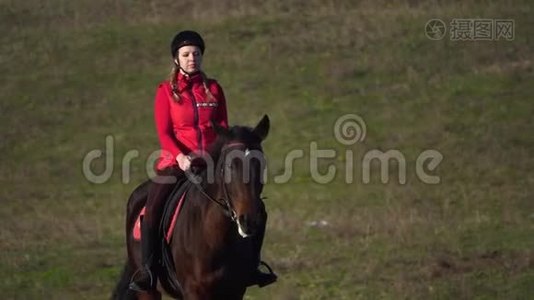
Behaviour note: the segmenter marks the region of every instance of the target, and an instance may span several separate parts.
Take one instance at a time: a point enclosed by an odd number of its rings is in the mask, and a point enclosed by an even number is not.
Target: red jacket
[[[178,73],[178,92],[180,96],[179,103],[173,98],[169,81],[162,82],[158,87],[155,99],[155,123],[162,151],[156,166],[158,170],[177,164],[176,157],[179,153],[188,154],[192,151],[205,151],[216,140],[216,135],[210,123],[210,119],[227,129],[228,125],[226,103],[222,88],[215,80],[207,79],[207,86],[214,99],[206,95],[201,74],[196,74],[190,76]]]

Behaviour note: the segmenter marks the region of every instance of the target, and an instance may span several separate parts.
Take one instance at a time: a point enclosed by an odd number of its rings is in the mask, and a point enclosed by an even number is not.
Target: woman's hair
[[[180,69],[178,65],[174,63],[173,62],[173,66],[169,76],[169,80],[171,88],[171,95],[176,102],[180,104],[181,100],[180,92],[178,89],[178,76],[177,76]],[[215,100],[214,96],[213,95],[209,89],[207,84],[208,80],[207,76],[204,72],[200,71],[200,76],[201,76],[206,95],[207,95],[208,99],[213,100],[211,101]]]

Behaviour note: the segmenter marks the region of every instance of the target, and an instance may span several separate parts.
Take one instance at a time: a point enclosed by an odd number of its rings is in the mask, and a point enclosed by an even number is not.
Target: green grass
[[[206,37],[205,71],[222,83],[228,100],[230,123],[253,125],[264,114],[271,116],[272,128],[264,147],[269,158],[269,181],[265,190],[270,216],[263,257],[280,273],[280,282],[265,289],[250,288],[246,299],[528,299],[533,293],[534,271],[533,132],[534,94],[532,5],[528,1],[439,3],[421,3],[417,1],[308,1],[275,1],[251,3],[243,1],[132,2],[124,1],[30,2],[1,1],[0,6],[1,135],[0,140],[0,289],[5,299],[107,299],[121,269],[125,256],[123,228],[126,199],[136,185],[146,178],[145,163],[149,154],[158,148],[152,117],[153,96],[158,83],[166,77],[170,67],[168,42],[177,30],[194,27]],[[434,42],[424,36],[424,24],[433,17],[449,22],[454,18],[511,18],[515,20],[515,41],[453,42],[447,38]],[[398,184],[396,167],[390,168],[390,183],[382,184],[375,164],[371,183],[362,183],[362,160],[367,150],[401,150],[407,161],[407,184]],[[114,136],[113,175],[105,184],[90,184],[82,174],[83,155],[94,149],[104,150],[107,135]],[[347,147],[337,142],[333,133],[335,120],[348,112],[360,115],[367,124],[366,140]],[[426,149],[436,149],[445,157],[434,174],[442,178],[438,185],[426,185],[416,176],[415,163],[419,154]],[[329,164],[338,167],[334,182],[319,185],[310,174],[310,142],[316,142],[319,149],[336,149],[337,158],[320,160],[319,170],[325,173]],[[294,149],[301,149],[305,156],[295,162],[290,182],[277,184],[273,178],[284,172],[285,155]],[[139,150],[139,158],[133,160],[129,183],[122,183],[121,160],[129,150]],[[353,183],[345,183],[346,150],[351,150],[354,158]],[[94,170],[104,170],[102,159],[94,164]],[[311,226],[312,221],[326,221],[328,226]]]

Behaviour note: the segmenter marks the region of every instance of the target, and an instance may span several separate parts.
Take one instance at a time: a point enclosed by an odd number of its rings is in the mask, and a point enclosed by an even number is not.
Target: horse
[[[160,265],[157,274],[159,280],[157,291],[151,293],[128,290],[128,284],[135,272],[141,268],[141,256],[140,241],[133,239],[133,228],[137,218],[145,203],[150,185],[149,179],[133,191],[128,201],[126,217],[126,239],[128,256],[119,281],[114,290],[112,299],[161,299],[161,291],[176,299],[242,299],[250,282],[251,273],[257,269],[267,218],[265,207],[261,195],[263,187],[263,173],[265,168],[262,144],[268,134],[270,123],[268,116],[264,115],[254,128],[243,126],[234,126],[228,129],[219,126],[212,122],[218,137],[208,152],[211,163],[207,163],[203,169],[188,173],[187,181],[184,186],[188,185],[181,207],[180,214],[172,229],[172,238],[169,244],[164,242],[161,250],[162,260],[166,260],[170,268],[165,272],[165,267]]]

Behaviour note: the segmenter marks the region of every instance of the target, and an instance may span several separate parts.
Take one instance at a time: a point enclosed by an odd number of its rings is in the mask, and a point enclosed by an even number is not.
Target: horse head
[[[261,143],[267,137],[270,125],[269,119],[266,114],[254,128],[239,126],[235,126],[229,129],[224,128],[214,123],[212,124],[218,136],[220,150],[216,162],[216,181],[220,191],[220,196],[224,201],[232,219],[236,224],[239,235],[244,238],[254,235],[264,220],[261,197],[264,182],[263,177],[266,165],[265,159]]]

